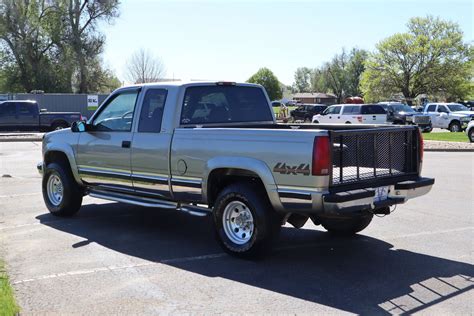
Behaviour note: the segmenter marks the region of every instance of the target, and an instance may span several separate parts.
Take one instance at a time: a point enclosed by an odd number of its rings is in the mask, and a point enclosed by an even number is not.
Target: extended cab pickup
[[[43,141],[43,160],[37,167],[43,175],[42,187],[45,204],[53,215],[68,216],[75,214],[81,206],[83,195],[142,206],[183,211],[197,215],[212,214],[219,242],[226,251],[237,256],[252,256],[267,250],[283,223],[288,222],[299,229],[309,219],[331,232],[342,234],[354,234],[368,226],[374,214],[390,214],[390,207],[427,193],[432,187],[434,179],[420,177],[423,155],[423,144],[419,129],[414,126],[337,125],[277,124],[267,94],[261,86],[247,83],[215,82],[175,82],[139,85],[121,88],[111,94],[88,121],[75,123],[71,128],[46,134]]]
[[[56,130],[70,127],[73,122],[86,119],[78,112],[47,112],[43,110],[40,110],[38,105],[35,101],[17,100],[10,100],[8,101],[0,102],[0,130],[26,130],[45,131]]]

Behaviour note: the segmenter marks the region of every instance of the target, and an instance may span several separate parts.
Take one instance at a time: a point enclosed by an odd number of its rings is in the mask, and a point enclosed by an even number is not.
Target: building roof
[[[292,97],[297,98],[336,98],[336,96],[331,94],[321,93],[316,92],[314,93],[297,93]]]

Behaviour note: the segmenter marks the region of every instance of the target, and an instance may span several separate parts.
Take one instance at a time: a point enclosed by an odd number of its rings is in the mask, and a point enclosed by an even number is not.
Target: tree
[[[371,54],[367,62],[361,85],[366,99],[371,100],[401,92],[409,103],[420,94],[430,94],[435,95],[443,92],[448,94],[455,93],[466,94],[456,87],[465,86],[472,77],[472,48],[463,42],[463,34],[458,24],[429,16],[424,18],[418,17],[410,19],[407,25],[408,31],[404,33],[398,33],[383,40],[377,44],[375,53]]]
[[[119,0],[56,0],[57,6],[62,13],[62,19],[66,32],[65,40],[69,45],[75,57],[77,64],[77,69],[78,93],[88,93],[91,85],[89,81],[94,80],[89,71],[91,65],[87,62],[95,63],[95,60],[102,52],[105,41],[105,37],[97,31],[97,25],[99,21],[112,22],[118,15]]]
[[[127,63],[126,76],[129,81],[135,83],[141,83],[154,82],[163,77],[165,73],[165,68],[163,62],[157,57],[153,56],[153,54],[143,49],[140,49],[133,54]]]
[[[332,60],[324,65],[321,71],[324,75],[325,81],[329,90],[336,95],[338,102],[342,102],[347,96],[357,96],[361,94],[359,87],[359,84],[361,79],[361,75],[365,69],[364,64],[368,54],[365,50],[354,48],[349,53],[343,48],[341,53],[334,56]]]
[[[102,89],[104,78],[111,76],[110,71],[103,68],[99,62],[105,38],[96,30],[98,21],[104,20],[109,21],[118,14],[118,1],[102,0],[0,0],[0,53],[1,61],[0,70],[3,75],[3,88],[9,91],[28,92],[32,90],[42,90],[46,92],[70,92],[75,91],[83,93]]]
[[[310,92],[311,90],[311,84],[312,70],[309,68],[305,67],[301,67],[296,69],[295,75],[295,79],[294,86],[297,92]]]
[[[54,8],[49,1],[44,0],[40,1],[18,0],[2,0],[0,3],[0,42],[2,53],[2,68],[8,76],[6,80],[7,84],[13,86],[21,85],[26,92],[34,89],[45,90],[50,90],[51,86],[57,84],[64,87],[65,81],[56,77],[56,72],[61,65],[54,60],[54,44],[53,35],[57,30],[57,23],[58,17]]]
[[[282,90],[278,79],[270,69],[266,68],[261,68],[246,81],[249,83],[254,83],[262,85],[265,89],[271,101],[272,100],[278,100],[282,98]]]

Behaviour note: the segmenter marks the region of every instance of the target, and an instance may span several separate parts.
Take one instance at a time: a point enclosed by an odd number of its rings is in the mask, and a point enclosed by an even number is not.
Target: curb
[[[5,142],[40,142],[42,141],[42,137],[34,137],[26,138],[28,137],[16,138],[10,137],[8,138],[0,138],[0,143]]]
[[[474,152],[474,148],[465,149],[461,149],[443,148],[430,148],[432,149],[425,148],[424,151],[427,152]]]

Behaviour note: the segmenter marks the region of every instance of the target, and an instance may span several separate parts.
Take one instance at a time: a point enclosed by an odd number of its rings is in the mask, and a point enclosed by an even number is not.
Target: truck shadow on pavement
[[[333,237],[323,231],[283,228],[280,240],[272,254],[258,261],[239,260],[223,254],[214,238],[211,217],[194,217],[173,211],[150,209],[116,203],[84,205],[76,217],[65,219],[47,214],[37,216],[41,223],[55,229],[78,236],[85,239],[70,246],[74,248],[85,247],[90,243],[95,243],[124,254],[155,262],[162,263],[211,278],[219,277],[357,314],[396,314],[416,312],[468,291],[474,288],[474,267],[468,264],[394,248],[390,243],[362,235],[347,239]]]

